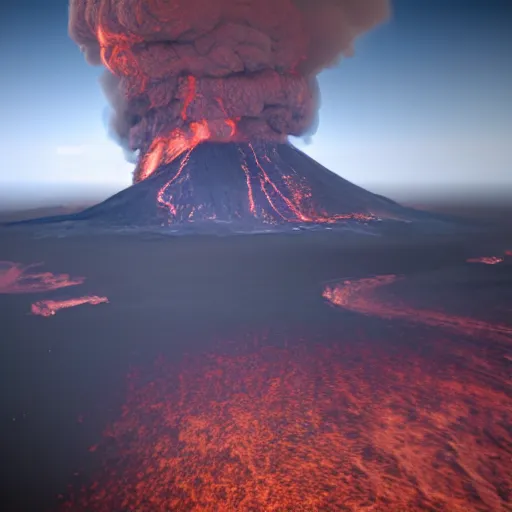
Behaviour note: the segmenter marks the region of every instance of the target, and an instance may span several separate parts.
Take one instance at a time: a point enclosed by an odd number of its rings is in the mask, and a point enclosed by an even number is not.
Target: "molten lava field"
[[[3,388],[9,389],[1,408],[6,426],[2,449],[11,471],[3,480],[2,509],[93,512],[240,511],[304,512],[345,511],[506,511],[512,508],[512,380],[512,259],[506,242],[493,240],[475,252],[474,241],[435,240],[421,245],[377,240],[342,244],[322,235],[178,239],[117,237],[23,239],[7,244],[0,270],[0,304],[4,312],[1,370]]]

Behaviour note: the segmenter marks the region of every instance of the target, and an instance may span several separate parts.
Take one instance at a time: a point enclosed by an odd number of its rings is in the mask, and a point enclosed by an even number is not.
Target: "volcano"
[[[359,229],[383,220],[406,221],[433,219],[361,189],[330,172],[289,144],[289,138],[312,135],[317,127],[320,102],[318,74],[353,53],[357,38],[389,19],[389,0],[194,0],[146,1],[70,0],[69,32],[90,64],[103,66],[102,87],[111,106],[110,131],[116,141],[138,162],[133,175],[134,185],[100,204],[75,215],[39,220],[45,222],[73,221],[81,226],[164,229],[174,232],[247,232],[340,226]]]
[[[435,216],[402,206],[391,200],[364,190],[333,173],[290,144],[254,143],[223,143],[203,142],[170,163],[159,166],[152,175],[120,192],[101,203],[75,214],[38,219],[29,223],[57,223],[72,221],[87,226],[157,228],[194,231],[226,227],[240,231],[297,229],[319,227],[331,228],[335,226],[370,226],[383,221],[407,222],[434,220]]]

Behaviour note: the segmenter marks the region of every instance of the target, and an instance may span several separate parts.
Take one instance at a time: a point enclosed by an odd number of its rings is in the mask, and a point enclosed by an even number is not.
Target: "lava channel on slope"
[[[447,339],[423,339],[423,350],[413,340],[405,346],[394,346],[392,341],[361,339],[332,344],[288,343],[287,347],[253,346],[191,356],[177,364],[160,359],[153,369],[135,371],[129,376],[127,397],[120,417],[106,429],[103,441],[91,448],[92,456],[104,465],[91,484],[73,493],[60,510],[78,512],[111,512],[115,510],[136,510],[140,512],[229,512],[308,512],[371,511],[375,512],[431,510],[435,512],[506,511],[512,495],[510,483],[512,438],[510,428],[512,401],[505,391],[507,376],[502,363],[493,361],[485,351]]]
[[[302,177],[290,166],[285,166],[286,174],[277,164],[280,160],[276,147],[272,148],[273,161],[265,148],[259,157],[253,144],[249,143],[243,146],[238,146],[240,156],[239,173],[245,178],[244,210],[255,219],[271,224],[286,222],[303,223],[333,223],[341,221],[354,220],[368,222],[377,219],[372,213],[330,214],[324,211],[318,211],[312,199],[312,191],[306,180]],[[157,193],[158,204],[167,211],[171,223],[192,220],[218,220],[218,207],[205,203],[194,204],[190,201],[194,188],[192,173],[188,168],[192,149],[188,150],[182,159],[176,173]],[[241,210],[234,210],[232,220],[242,216]],[[229,181],[225,184],[229,187]],[[235,197],[237,192],[233,190]]]
[[[151,164],[157,166],[154,172],[141,181],[101,203],[79,213],[57,219],[80,221],[123,226],[193,226],[217,224],[252,229],[261,226],[306,226],[359,225],[376,224],[382,219],[407,220],[421,220],[432,219],[428,214],[403,207],[395,202],[369,192],[343,179],[322,166],[290,144],[258,143],[216,143],[208,140],[199,143],[168,163]],[[157,160],[168,154],[165,146],[159,146]]]

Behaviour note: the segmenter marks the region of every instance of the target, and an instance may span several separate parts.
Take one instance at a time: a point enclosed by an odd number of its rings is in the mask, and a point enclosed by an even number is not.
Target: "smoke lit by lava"
[[[119,0],[70,0],[70,33],[84,51],[89,62],[104,65],[108,71],[104,84],[115,112],[112,126],[120,140],[129,144],[131,150],[139,150],[142,156],[136,180],[144,179],[155,170],[158,163],[167,163],[204,140],[220,141],[285,140],[288,135],[302,135],[310,129],[316,117],[317,97],[316,74],[344,54],[350,53],[355,38],[384,19],[388,11],[387,0],[260,0],[256,1],[222,0]]]

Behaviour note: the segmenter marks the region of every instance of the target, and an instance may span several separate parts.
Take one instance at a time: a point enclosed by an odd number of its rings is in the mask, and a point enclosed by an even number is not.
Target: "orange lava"
[[[106,429],[104,442],[94,446],[95,456],[103,459],[104,469],[90,486],[63,506],[63,510],[77,512],[111,512],[118,509],[145,512],[335,512],[346,511],[399,512],[428,511],[439,512],[506,511],[511,498],[512,400],[505,390],[506,376],[504,370],[485,377],[480,366],[487,362],[479,359],[471,346],[464,352],[449,340],[430,340],[431,351],[416,351],[417,341],[398,350],[390,344],[360,340],[356,343],[298,345],[291,348],[238,348],[236,352],[188,358],[178,365],[160,361],[149,375],[130,375],[128,396],[119,419]],[[452,349],[464,358],[462,364],[450,357]]]
[[[165,198],[173,184],[177,183],[189,161],[192,150],[202,143],[210,140],[226,142],[233,139],[237,132],[237,123],[239,119],[230,119],[221,97],[215,99],[226,117],[221,123],[205,120],[188,123],[187,110],[197,96],[197,84],[195,76],[187,76],[187,92],[181,112],[181,119],[187,124],[187,128],[177,128],[168,135],[156,137],[144,154],[133,179],[137,183],[151,177],[160,166],[169,164],[185,154],[174,177],[159,190],[157,197],[158,203],[167,210],[172,218],[177,216],[178,211],[171,198]],[[283,185],[279,186],[271,177],[260,160],[252,143],[248,144],[258,172],[254,178],[259,186],[267,204],[258,211],[254,197],[252,178],[246,155],[242,152],[241,170],[246,174],[248,204],[250,213],[255,217],[272,218],[265,211],[266,206],[281,220],[285,222],[318,223],[332,223],[349,220],[355,220],[365,222],[376,219],[372,214],[338,214],[332,215],[316,212],[312,202],[312,192],[306,183],[299,182],[296,176],[289,175],[283,176]],[[193,208],[187,220],[194,221],[194,217],[205,205]],[[265,152],[263,157],[270,165],[273,161]],[[103,55],[104,62],[109,63]],[[101,37],[105,37],[102,32]]]
[[[332,286],[327,286],[323,292],[323,297],[332,304],[354,312],[391,319],[401,319],[434,327],[440,327],[456,333],[478,338],[487,337],[508,343],[512,343],[512,326],[500,324],[493,324],[471,318],[451,315],[438,311],[433,311],[413,308],[401,303],[382,299],[375,293],[377,289],[394,283],[398,278],[394,275],[384,275],[371,278],[356,280],[348,280]]]
[[[301,183],[293,176],[288,175],[283,177],[288,193],[283,192],[269,176],[259,159],[252,144],[248,144],[260,173],[259,178],[261,189],[273,211],[278,214],[281,218],[289,222],[310,223],[335,223],[341,221],[352,220],[356,220],[364,222],[375,220],[375,216],[371,214],[362,214],[358,213],[348,214],[331,214],[316,212],[312,200],[312,192],[306,183]],[[272,190],[274,196],[285,204],[287,211],[282,211],[277,206],[271,196]],[[273,160],[266,154],[265,159],[269,164]],[[269,193],[267,186],[271,189]]]
[[[245,174],[246,178],[247,189],[249,209],[251,214],[254,215],[256,214],[256,208],[255,204],[253,191],[252,186],[250,172],[246,162],[242,163],[242,168]]]
[[[186,96],[181,114],[182,120],[186,121],[188,117],[187,115],[187,111],[189,107],[194,100],[196,96],[196,78],[193,76],[187,76],[188,88],[187,96]]]
[[[311,189],[295,175],[279,175],[283,183],[279,186],[273,181],[260,160],[253,145],[249,143],[248,147],[257,169],[257,173],[252,172],[243,149],[239,147],[241,171],[245,174],[245,180],[247,187],[247,209],[254,218],[260,218],[267,223],[276,223],[276,217],[282,222],[303,223],[333,223],[341,221],[354,220],[361,222],[369,222],[377,218],[370,214],[331,214],[315,212]],[[155,172],[157,167],[181,157],[179,166],[174,176],[158,191],[157,202],[168,211],[170,223],[179,215],[181,220],[191,221],[202,220],[215,218],[215,214],[207,214],[208,209],[203,205],[192,206],[187,202],[186,207],[190,210],[184,218],[182,209],[177,207],[180,191],[173,192],[173,186],[181,185],[192,177],[187,169],[194,147],[210,138],[210,125],[205,121],[201,123],[191,123],[192,135],[187,139],[182,132],[171,140],[157,139],[143,161],[142,169],[137,181],[145,179]],[[259,184],[264,204],[257,203],[255,196]],[[270,157],[264,152],[263,157],[266,162],[272,163]],[[271,211],[276,215],[268,215]]]
[[[156,136],[143,158],[135,177],[135,183],[145,180],[153,174],[159,166],[169,164],[187,152],[192,150],[201,143],[210,140],[230,140],[236,135],[237,127],[237,120],[227,118],[220,123],[228,127],[229,133],[224,134],[224,130],[212,131],[213,122],[209,122],[205,119],[198,122],[189,122],[185,128],[177,128],[166,136]],[[188,123],[187,110],[197,96],[196,85],[196,78],[192,76],[187,76],[187,92],[181,112],[181,117],[184,122]],[[219,105],[227,116],[222,100],[218,98]]]
[[[82,277],[72,278],[67,274],[54,274],[50,272],[35,272],[31,270],[43,264],[24,265],[20,263],[5,261],[0,261],[0,293],[9,294],[32,293],[49,291],[72,286],[80,285],[86,280]]]
[[[310,222],[311,220],[309,217],[303,214],[294,202],[287,198],[269,177],[259,160],[252,144],[248,144],[252,152],[257,166],[261,173],[260,180],[261,188],[275,212],[284,218],[284,216],[274,205],[266,188],[267,184],[270,185],[275,192],[285,203],[295,218],[296,219],[302,222]]]
[[[490,257],[483,257],[468,259],[467,262],[470,263],[480,263],[489,265],[493,265],[501,263],[504,261],[504,257],[497,257],[494,256]]]
[[[190,149],[183,159],[178,170],[172,179],[165,184],[159,191],[157,197],[158,203],[163,207],[167,208],[171,215],[176,216],[177,212],[176,208],[172,202],[172,195],[166,198],[166,194],[168,190],[173,184],[177,180],[180,178],[189,160],[191,153]]]
[[[47,317],[55,315],[59,310],[74,307],[85,304],[97,305],[103,303],[107,303],[109,302],[107,297],[93,296],[85,296],[76,298],[64,300],[45,300],[34,303],[31,308],[32,314]]]
[[[176,128],[166,136],[157,136],[143,156],[133,179],[137,183],[151,177],[160,166],[169,164],[186,154],[173,178],[159,190],[157,197],[158,203],[167,209],[172,219],[178,212],[171,198],[166,200],[165,195],[181,175],[190,158],[191,151],[200,144],[210,140],[227,142],[234,139],[237,133],[237,123],[240,118],[230,119],[221,97],[215,98],[225,117],[221,123],[204,119],[199,122],[189,122],[187,112],[190,106],[197,97],[197,79],[191,75],[186,77],[187,91],[181,112],[181,117],[187,128]],[[316,212],[312,204],[312,192],[306,183],[299,183],[294,175],[283,176],[285,191],[272,180],[258,156],[253,145],[248,143],[258,171],[257,180],[269,209],[275,213],[282,221],[289,222],[316,223],[332,223],[349,220],[368,221],[375,220],[374,215],[358,214],[338,214],[332,215]],[[269,217],[263,205],[257,212],[254,196],[252,179],[245,154],[240,165],[246,177],[249,211],[255,217]],[[194,221],[194,216],[204,205],[198,208],[193,208],[187,220]],[[100,31],[98,37],[102,47],[105,34]],[[109,60],[102,52],[102,59],[107,67]],[[269,163],[273,162],[266,153],[262,156]],[[122,45],[117,44],[116,51],[122,53]]]
[[[175,130],[168,138],[158,137],[154,140],[149,150],[144,157],[141,166],[141,170],[136,178],[136,182],[140,182],[149,177],[154,173],[159,166],[171,163],[185,153],[189,152],[202,142],[208,139],[210,134],[207,122],[200,123],[191,123],[190,127],[191,133],[187,134],[181,130]]]

